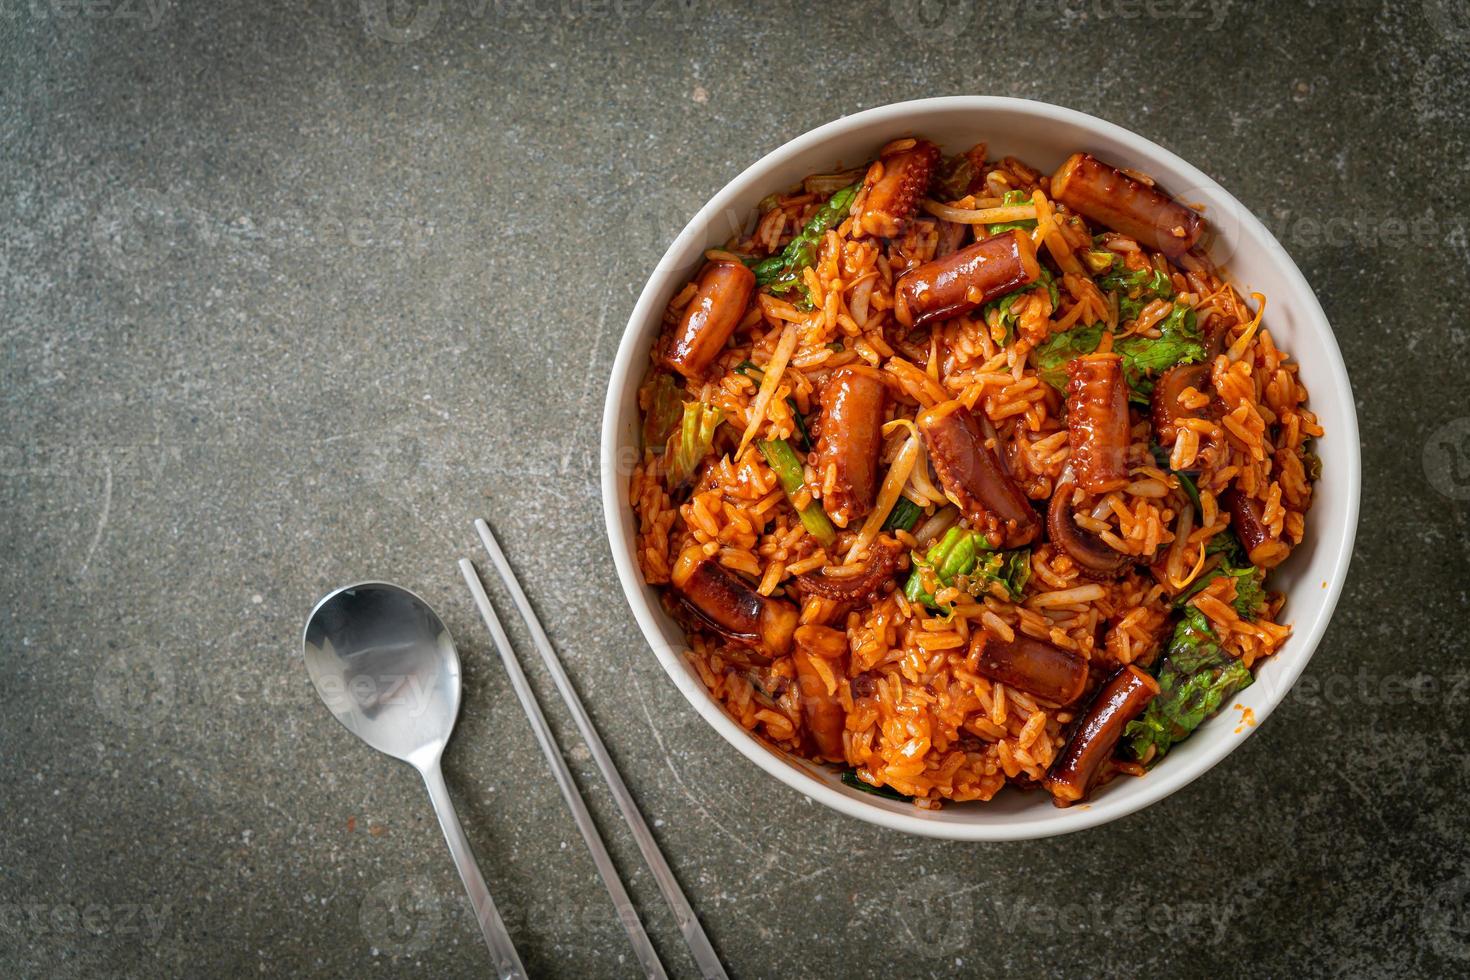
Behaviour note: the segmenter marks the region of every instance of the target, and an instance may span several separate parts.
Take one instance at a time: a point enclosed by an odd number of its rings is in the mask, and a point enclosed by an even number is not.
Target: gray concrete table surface
[[[466,707],[445,767],[464,822],[528,966],[536,975],[633,976],[630,950],[453,566],[476,546],[468,521],[491,517],[605,738],[733,975],[753,976],[1460,974],[1470,960],[1466,726],[1470,479],[1466,293],[1470,10],[1462,3],[948,2],[791,6],[659,0],[250,2],[5,0],[0,5],[0,322],[3,326],[0,619],[0,976],[484,975],[488,962],[416,775],[351,740],[314,698],[300,661],[299,628],[317,596],[349,580],[384,576],[418,589],[441,608],[465,655]],[[1164,144],[1218,179],[1278,233],[1322,299],[1349,364],[1362,425],[1365,477],[1357,553],[1336,618],[1302,683],[1260,731],[1214,771],[1166,801],[1099,831],[1016,845],[963,845],[898,836],[833,814],[763,776],[702,722],[663,675],[622,602],[602,530],[594,454],[609,363],[639,288],[681,223],[738,170],[807,128],[859,109],[909,98],[965,92],[1030,97],[1094,112]],[[694,966],[547,679],[527,657],[535,685],[670,972],[690,976]]]

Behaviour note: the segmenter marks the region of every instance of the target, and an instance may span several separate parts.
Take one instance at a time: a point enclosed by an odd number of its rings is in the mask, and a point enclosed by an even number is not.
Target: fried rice
[[[1265,296],[1242,297],[1204,254],[1205,223],[1142,176],[1078,155],[1052,175],[1012,158],[988,159],[984,143],[949,158],[921,138],[892,142],[860,169],[816,176],[764,199],[744,234],[707,253],[705,266],[670,302],[640,397],[646,443],[630,483],[640,569],[687,631],[689,659],[711,693],[739,724],[780,750],[840,767],[851,785],[910,798],[917,806],[990,799],[1007,784],[1048,790],[1062,806],[1120,774],[1142,775],[1237,690],[1288,637],[1280,595],[1264,589],[1265,574],[1303,540],[1316,463],[1309,441],[1321,433],[1293,364],[1264,325]]]

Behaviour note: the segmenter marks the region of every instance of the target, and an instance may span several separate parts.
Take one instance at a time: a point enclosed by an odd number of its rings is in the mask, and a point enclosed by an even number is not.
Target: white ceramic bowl
[[[639,625],[668,674],[696,710],[731,744],[766,773],[835,810],[882,826],[921,835],[960,840],[1016,840],[1077,831],[1122,817],[1171,794],[1219,762],[1270,714],[1308,663],[1328,623],[1348,569],[1359,510],[1360,470],[1358,430],[1350,384],[1333,333],[1311,289],[1290,257],[1257,219],[1213,180],[1175,155],[1140,136],[1089,115],[1039,102],[993,97],[946,97],[883,106],[843,118],[806,133],[768,154],[725,186],[676,237],[640,296],[619,346],[605,405],[601,452],[602,492],[611,551],[625,594]],[[761,197],[796,184],[808,174],[862,163],[889,140],[921,134],[953,153],[985,140],[992,159],[1011,154],[1047,172],[1076,150],[1087,150],[1109,163],[1149,173],[1180,200],[1203,203],[1212,234],[1211,254],[1243,293],[1262,292],[1269,300],[1265,323],[1277,343],[1297,360],[1311,403],[1327,433],[1315,444],[1324,466],[1308,521],[1307,539],[1271,577],[1271,586],[1288,594],[1284,615],[1294,632],[1282,649],[1259,668],[1257,680],[1143,778],[1117,778],[1085,804],[1057,810],[1046,795],[1005,789],[988,803],[948,804],[934,812],[846,788],[832,770],[778,752],[743,729],[714,701],[684,656],[684,633],[661,609],[655,590],[643,584],[634,556],[635,529],[629,502],[629,476],[638,451],[639,419],[636,398],[667,302],[697,270],[703,250],[721,243],[753,215]]]

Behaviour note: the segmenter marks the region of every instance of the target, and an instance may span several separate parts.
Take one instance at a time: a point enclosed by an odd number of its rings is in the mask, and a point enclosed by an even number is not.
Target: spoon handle
[[[503,980],[524,980],[527,975],[501,917],[493,901],[461,825],[446,786],[437,758],[421,772],[453,858],[472,903],[498,976]]]

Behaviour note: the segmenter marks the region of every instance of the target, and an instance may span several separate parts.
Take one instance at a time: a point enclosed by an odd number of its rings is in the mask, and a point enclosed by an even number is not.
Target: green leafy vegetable
[[[1194,608],[1188,608],[1177,626],[1157,675],[1161,691],[1149,704],[1142,716],[1128,724],[1125,733],[1135,757],[1153,763],[1166,754],[1170,747],[1187,737],[1206,719],[1219,709],[1224,700],[1250,685],[1254,678],[1244,664],[1224,651],[1204,615]]]
[[[886,531],[902,530],[907,531],[912,529],[925,510],[907,497],[900,496],[897,502],[882,525],[881,530]]]
[[[900,793],[887,785],[881,786],[874,786],[862,780],[857,774],[855,770],[849,769],[842,773],[841,780],[844,785],[854,789],[888,799],[903,802],[911,802],[913,797]]]
[[[771,467],[788,498],[793,501],[804,485],[804,473],[802,464],[792,447],[783,439],[770,440],[758,440],[756,445]],[[798,515],[805,529],[825,547],[830,547],[836,542],[836,529],[819,503],[811,500],[805,507],[798,508]]]
[[[986,226],[987,234],[994,235],[1012,229],[1029,230],[1034,229],[1037,225],[1037,219],[1026,219],[1018,221],[991,224]],[[1004,193],[1002,200],[1002,206],[1019,206],[1031,203],[1031,194],[1022,190],[1012,190]]]
[[[809,219],[799,234],[793,238],[781,252],[753,265],[758,286],[767,287],[772,294],[786,294],[802,282],[801,272],[815,262],[820,242],[827,231],[837,226],[847,215],[861,185],[861,180],[834,193]]]
[[[1205,357],[1202,335],[1192,308],[1176,304],[1169,314],[1156,325],[1161,335],[1158,339],[1139,336],[1125,337],[1115,347],[1127,359],[1131,358],[1135,367],[1141,371],[1158,372],[1180,363],[1191,363]]]
[[[1230,572],[1236,579],[1236,599],[1233,604],[1241,617],[1252,621],[1264,611],[1267,599],[1264,583],[1265,571],[1255,566],[1248,565],[1244,568]]]
[[[1059,292],[1053,276],[1046,266],[1041,266],[1038,280],[1033,284],[986,303],[982,308],[982,313],[988,323],[992,311],[998,311],[999,323],[1005,328],[1005,343],[1009,344],[1013,336],[1014,327],[1018,321],[1018,316],[1012,312],[1013,305],[1019,297],[1033,290],[1044,288],[1048,291],[1054,311],[1058,307],[1059,301]]]
[[[1152,376],[1179,364],[1197,363],[1207,358],[1207,351],[1193,309],[1176,304],[1168,315],[1157,325],[1160,332],[1159,338],[1131,336],[1118,341],[1113,349],[1122,356],[1124,373],[1132,391],[1146,402],[1153,389]]]
[[[1039,266],[1039,272],[1038,283],[1047,289],[1053,310],[1057,309],[1060,304],[1059,290],[1053,275],[1045,266]],[[1036,285],[1030,288],[1038,288]]]
[[[1264,587],[1265,570],[1252,565],[1234,532],[1227,529],[1214,537],[1206,548],[1207,555],[1217,555],[1217,563],[1205,572],[1184,592],[1175,601],[1175,606],[1182,606],[1216,579],[1228,575],[1235,579],[1236,596],[1233,605],[1238,615],[1247,620],[1253,620],[1262,613],[1266,604],[1266,593]]]
[[[1121,356],[1124,375],[1129,385],[1132,400],[1147,404],[1154,385],[1152,376],[1178,364],[1196,363],[1206,358],[1207,353],[1193,310],[1177,305],[1172,313],[1159,324],[1161,336],[1157,338],[1134,336],[1121,339],[1114,344],[1113,350]],[[1067,382],[1066,365],[1073,358],[1094,352],[1100,344],[1104,328],[1101,323],[1073,328],[1051,336],[1033,350],[1039,376],[1059,391],[1065,392]]]
[[[976,176],[976,166],[969,153],[962,153],[942,160],[935,182],[938,199],[945,201],[955,201],[967,195],[972,180]]]
[[[1094,352],[1100,344],[1104,328],[1101,323],[1087,326],[1079,326],[1050,336],[1032,351],[1039,377],[1060,391],[1065,392],[1067,381],[1066,364],[1075,357]]]
[[[1228,531],[1212,538],[1206,547],[1207,555],[1221,554],[1232,560],[1244,563],[1246,556],[1243,546],[1233,531]]]
[[[678,439],[668,466],[668,484],[672,487],[677,487],[687,482],[693,475],[700,462],[711,452],[714,434],[723,419],[723,410],[695,401],[684,404]]]
[[[986,536],[980,532],[955,526],[951,529],[922,556],[912,554],[912,569],[904,591],[909,601],[933,608],[939,607],[932,592],[925,588],[926,573],[938,582],[940,587],[956,586],[973,595],[981,595],[989,591],[991,583],[1000,582],[1014,600],[1020,597],[1030,574],[1030,549],[1022,549],[1006,552],[993,552]]]
[[[1112,269],[1096,280],[1101,290],[1118,293],[1120,319],[1124,321],[1135,319],[1144,306],[1155,299],[1167,299],[1172,297],[1174,292],[1171,280],[1165,273],[1151,266],[1143,269],[1125,269],[1122,256],[1114,255]]]
[[[1030,549],[1025,548],[1006,552],[990,553],[977,561],[975,567],[968,573],[956,577],[955,584],[976,597],[989,593],[990,582],[1002,583],[1012,601],[1022,598],[1025,586],[1031,574]]]
[[[1130,399],[1147,404],[1154,386],[1153,375],[1179,364],[1195,363],[1206,358],[1207,352],[1192,308],[1177,306],[1159,325],[1160,338],[1136,336],[1123,338],[1114,344],[1113,350],[1121,356],[1124,375],[1130,387]],[[1053,335],[1033,350],[1039,376],[1058,390],[1065,392],[1067,380],[1066,365],[1073,358],[1094,352],[1100,344],[1104,327],[1100,324],[1073,328]]]
[[[656,453],[663,453],[669,437],[680,420],[682,410],[681,393],[677,383],[670,374],[661,372],[650,381],[651,395],[642,430],[643,445]]]
[[[932,545],[924,556],[912,555],[912,569],[905,587],[905,594],[909,601],[932,607],[938,606],[932,594],[924,588],[924,572],[930,572],[942,586],[953,585],[956,576],[967,573],[975,566],[977,559],[977,540],[988,548],[988,544],[983,537],[969,530],[956,526],[949,529],[939,542]]]
[[[1167,298],[1173,295],[1172,283],[1168,276],[1157,268],[1127,269],[1123,267],[1122,257],[1115,255],[1113,259],[1113,269],[1098,278],[1097,283],[1102,290],[1132,294],[1135,290],[1149,293],[1150,297]]]

